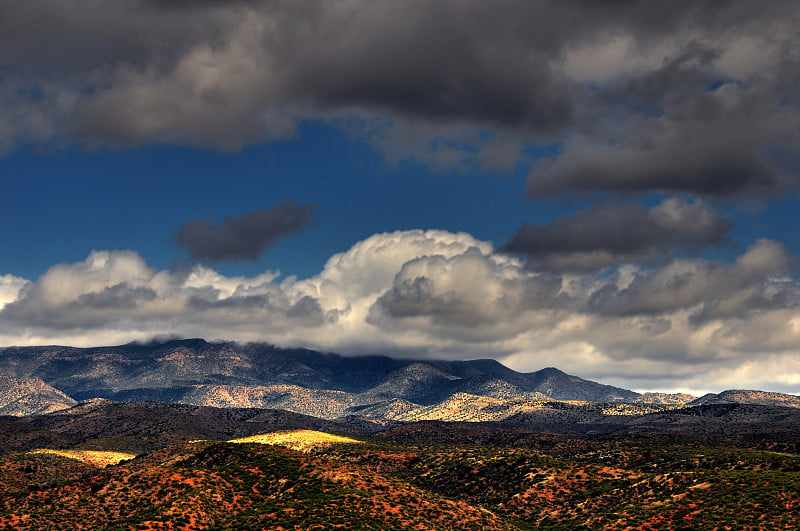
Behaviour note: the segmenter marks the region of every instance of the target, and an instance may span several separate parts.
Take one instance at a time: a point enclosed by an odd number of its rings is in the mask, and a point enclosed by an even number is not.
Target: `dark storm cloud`
[[[242,9],[208,9],[205,19],[195,13],[198,29],[204,22],[212,26],[212,35],[234,22],[219,39],[197,40],[197,34],[177,35],[183,54],[144,48],[143,53],[152,55],[144,67],[115,69],[109,88],[82,99],[77,107],[79,134],[93,143],[131,144],[153,140],[232,148],[272,138],[292,136],[296,121],[329,113],[347,113],[354,109],[429,122],[479,123],[490,126],[522,127],[549,132],[566,124],[571,118],[570,84],[554,72],[549,61],[559,45],[553,34],[531,42],[524,19],[538,16],[515,4],[489,12],[486,5],[466,4],[461,11],[443,3],[413,2],[403,3],[385,2],[341,5],[310,2],[254,4]],[[486,23],[486,16],[499,17],[505,24]]]
[[[271,208],[247,213],[235,218],[227,218],[219,225],[209,218],[192,220],[181,227],[174,237],[175,242],[188,250],[190,257],[214,263],[229,260],[256,260],[276,241],[301,230],[307,225],[314,209],[313,205],[296,206],[292,203],[286,202]]]
[[[794,110],[757,101],[752,94],[745,94],[739,87],[723,86],[713,94],[699,94],[691,101],[674,108],[665,108],[662,115],[656,118],[633,117],[626,121],[627,130],[614,137],[612,142],[580,136],[566,143],[562,153],[556,158],[540,162],[528,181],[527,191],[530,198],[585,192],[639,193],[648,191],[677,192],[730,196],[747,194],[772,195],[797,185],[796,161],[787,160],[786,153],[795,153],[800,146],[796,128],[799,114]]]
[[[781,87],[800,66],[800,59],[783,47],[798,41],[796,32],[775,49],[771,64],[756,64],[757,46],[747,41],[751,49],[739,51],[738,64],[726,58],[724,45],[712,41],[703,46],[691,41],[674,57],[667,57],[659,68],[629,77],[593,95],[595,113],[587,134],[578,130],[555,158],[539,162],[528,182],[527,191],[530,198],[577,192],[646,192],[651,190],[722,195],[753,194],[775,194],[798,184],[798,158],[786,155],[799,151],[800,143],[797,126],[800,121],[795,95]],[[735,77],[731,69],[752,70]]]
[[[698,251],[709,246],[726,244],[733,225],[719,213],[698,199],[692,202],[679,198],[670,198],[649,209],[639,203],[604,203],[593,205],[572,215],[559,218],[542,227],[526,222],[500,251],[525,256],[531,269],[544,270],[594,269],[622,262],[643,262],[670,256],[680,251]]]
[[[497,4],[494,9],[470,3],[454,8],[442,2],[385,3],[359,6],[353,13],[321,13],[317,20],[321,31],[311,38],[323,39],[312,48],[298,47],[297,66],[289,82],[293,90],[324,107],[355,105],[385,110],[404,116],[430,120],[476,121],[488,124],[549,130],[566,124],[571,118],[570,85],[555,74],[548,60],[555,44],[548,36],[536,47],[522,21],[533,16],[515,4]],[[496,22],[488,22],[484,17],[496,17]]]
[[[370,2],[144,1],[67,3],[54,0],[0,1],[0,61],[4,114],[14,113],[13,125],[0,125],[0,145],[8,149],[21,142],[64,141],[117,146],[162,142],[231,149],[298,134],[297,123],[307,119],[384,120],[390,124],[406,122],[419,134],[451,141],[465,130],[488,129],[518,138],[506,144],[520,147],[507,158],[519,156],[525,142],[553,142],[578,138],[554,162],[537,167],[529,186],[530,194],[556,194],[576,188],[610,191],[660,189],[708,192],[771,188],[788,180],[774,158],[774,147],[785,148],[796,140],[796,99],[791,96],[795,58],[797,3],[780,1],[756,6],[751,2],[496,2],[388,1]],[[729,49],[748,59],[736,46],[738,37],[763,39],[751,47],[764,47],[773,57],[757,74],[724,72]],[[710,83],[733,80],[753,104],[705,115]],[[651,58],[628,70],[629,58],[602,55],[613,39],[628,39],[635,56]],[[464,148],[481,164],[491,154],[481,152],[486,141],[479,137]],[[390,151],[397,140],[364,136]],[[589,71],[599,70],[613,78],[594,82]],[[594,152],[613,138],[616,151]],[[416,145],[404,156],[427,158]],[[631,135],[622,135],[613,128],[621,122]],[[621,175],[613,173],[615,163],[624,163]]]

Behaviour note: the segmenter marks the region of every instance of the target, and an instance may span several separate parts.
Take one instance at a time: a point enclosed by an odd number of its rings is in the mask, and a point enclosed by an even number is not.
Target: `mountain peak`
[[[546,376],[557,375],[566,375],[566,373],[555,367],[546,367],[528,374],[534,374]]]

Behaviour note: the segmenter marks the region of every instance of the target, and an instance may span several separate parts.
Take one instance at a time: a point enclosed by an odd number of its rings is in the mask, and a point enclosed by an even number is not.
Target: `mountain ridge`
[[[432,406],[459,392],[496,398],[559,399],[611,402],[636,399],[639,393],[601,384],[566,374],[554,368],[528,373],[517,372],[492,359],[462,361],[397,359],[378,355],[350,357],[304,349],[285,349],[263,344],[210,343],[197,338],[145,344],[133,343],[118,346],[82,348],[53,346],[33,347],[9,347],[0,349],[0,375],[38,378],[78,400],[98,397],[124,401],[153,399],[162,401],[203,403],[203,393],[213,393],[214,405],[221,405],[221,397],[235,388],[251,396],[250,404],[259,407],[281,407],[280,398],[304,393],[308,395],[341,395],[341,409],[401,398],[422,406]],[[262,393],[261,402],[252,402],[256,393]]]
[[[746,403],[800,407],[800,397],[767,392],[732,390],[697,398],[687,394],[639,393],[577,377],[552,366],[526,373],[513,370],[492,359],[458,360],[398,359],[380,355],[352,357],[300,348],[285,349],[261,343],[208,342],[199,338],[85,348],[54,346],[0,348],[0,376],[33,379],[50,388],[51,411],[71,406],[75,400],[108,399],[121,402],[150,401],[230,408],[242,407],[280,409],[327,419],[357,415],[375,421],[408,421],[424,419],[446,419],[496,421],[518,415],[564,414],[559,402],[610,404],[597,410],[617,414],[645,413],[677,407],[722,403]],[[28,410],[17,408],[24,414],[47,412],[48,405],[29,398]]]
[[[800,397],[794,395],[756,390],[735,389],[731,389],[715,393],[708,393],[689,402],[689,405],[701,405],[731,403],[737,403],[776,406],[793,407],[797,408],[800,407]]]

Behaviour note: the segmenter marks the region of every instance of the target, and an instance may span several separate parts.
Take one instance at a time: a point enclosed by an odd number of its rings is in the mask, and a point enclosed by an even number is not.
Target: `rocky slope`
[[[633,400],[633,403],[650,404],[677,405],[684,405],[696,399],[698,397],[685,393],[666,393],[650,392],[645,393]]]
[[[28,415],[49,413],[65,409],[75,405],[77,401],[37,378],[14,378],[6,376],[0,376],[0,415],[23,416]]]

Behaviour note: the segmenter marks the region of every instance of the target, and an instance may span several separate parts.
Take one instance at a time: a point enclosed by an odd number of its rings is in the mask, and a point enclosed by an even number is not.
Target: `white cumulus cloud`
[[[800,344],[800,284],[794,276],[795,261],[783,245],[766,239],[755,243],[732,263],[695,258],[677,259],[659,266],[626,266],[613,274],[593,272],[562,274],[534,271],[515,258],[494,252],[492,245],[465,233],[413,230],[374,235],[331,257],[318,275],[300,280],[269,271],[253,277],[230,277],[200,264],[185,272],[154,269],[135,251],[94,251],[82,262],[55,265],[34,282],[9,275],[0,276],[0,345],[63,344],[82,346],[119,343],[162,335],[268,342],[284,346],[304,346],[348,354],[377,353],[403,356],[461,358],[494,357],[521,371],[556,366],[575,374],[637,389],[719,390],[730,387],[756,387],[797,393],[798,371],[796,345]]]

